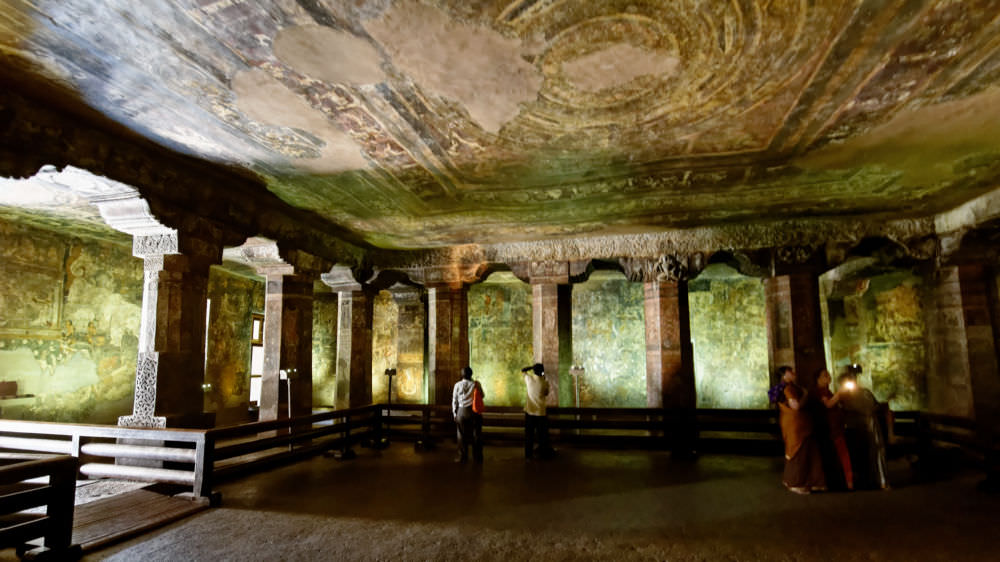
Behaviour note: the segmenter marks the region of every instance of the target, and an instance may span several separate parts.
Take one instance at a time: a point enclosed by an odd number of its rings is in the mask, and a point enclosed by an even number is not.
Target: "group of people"
[[[803,380],[792,367],[784,366],[777,369],[780,382],[769,391],[770,402],[777,403],[786,459],[783,482],[790,491],[801,494],[832,489],[888,489],[885,446],[887,428],[886,410],[869,390],[861,386],[858,379],[862,367],[851,364],[838,379],[837,392],[830,391],[831,375],[826,369],[819,370],[814,381]]]
[[[482,463],[483,457],[482,426],[483,420],[481,412],[475,411],[476,398],[482,399],[485,395],[480,383],[472,379],[473,373],[472,367],[466,366],[461,370],[462,378],[453,387],[452,410],[457,429],[458,453],[456,462],[467,463],[471,447],[475,463]],[[526,387],[525,416],[525,459],[549,458],[554,451],[549,444],[547,410],[547,399],[549,392],[549,385],[545,377],[544,366],[539,362],[520,370]]]

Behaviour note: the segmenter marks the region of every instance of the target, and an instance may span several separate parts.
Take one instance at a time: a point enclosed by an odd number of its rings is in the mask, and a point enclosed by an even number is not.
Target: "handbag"
[[[477,384],[474,388],[473,392],[472,403],[471,407],[473,412],[477,414],[481,414],[485,411],[485,407],[483,397],[483,393],[481,389]]]

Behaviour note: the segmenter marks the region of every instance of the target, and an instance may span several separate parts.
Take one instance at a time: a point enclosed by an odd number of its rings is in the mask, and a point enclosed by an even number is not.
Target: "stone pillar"
[[[694,358],[691,337],[687,282],[688,266],[676,256],[662,256],[656,260],[629,259],[620,261],[630,281],[644,281],[644,309],[646,344],[646,368],[647,406],[651,408],[664,408],[667,438],[674,455],[685,457],[694,453],[697,437],[696,414],[696,389],[694,375]]]
[[[200,425],[203,403],[201,386],[204,380],[206,311],[208,275],[211,264],[221,262],[221,245],[189,238],[184,240],[185,255],[178,254],[180,243],[176,232],[134,237],[133,254],[144,259],[144,289],[133,415],[119,417],[119,425],[135,427],[166,427],[168,417],[173,418],[171,425]]]
[[[264,359],[259,414],[260,421],[307,415],[312,412],[312,348],[313,282],[309,276],[293,274],[291,266],[260,269],[266,278],[265,301],[265,316],[263,340]],[[285,401],[281,400],[283,386],[285,390]]]
[[[974,416],[972,383],[972,376],[963,292],[972,296],[970,287],[963,288],[961,271],[958,266],[940,268],[934,276],[933,305],[928,311],[928,407],[932,412],[970,418]],[[971,272],[967,268],[966,273],[967,280]]]
[[[541,261],[511,264],[512,271],[521,279],[528,281],[532,287],[533,345],[533,361],[543,363],[550,388],[548,405],[559,406],[561,381],[571,384],[570,365],[572,361],[572,289],[569,279],[581,276],[587,271],[588,261],[572,262]],[[570,399],[567,391],[566,400]]]
[[[809,386],[820,369],[825,368],[825,354],[820,311],[818,277],[810,273],[796,273],[788,275],[775,276],[765,279],[765,293],[769,350],[769,361],[771,384],[777,384],[776,371],[778,367],[785,365],[793,367],[799,375],[801,383]]]
[[[356,280],[354,272],[347,266],[338,265],[322,275],[323,282],[338,293],[337,355],[336,362],[336,396],[335,405],[339,409],[366,405],[372,403],[372,335],[375,291]]]
[[[397,358],[397,374],[396,381],[397,391],[405,385],[419,385],[422,390],[422,395],[425,399],[429,391],[426,385],[424,367],[425,331],[426,312],[421,298],[422,292],[419,288],[402,285],[395,285],[389,289],[398,309]]]
[[[366,405],[372,403],[372,331],[374,311],[374,296],[370,291],[362,290],[346,291],[338,290],[337,366],[336,375],[337,380],[336,405],[339,409]]]
[[[467,288],[463,285],[458,286],[432,286],[428,288],[428,375],[427,380],[428,394],[434,404],[451,404],[453,385],[460,379],[460,369],[469,363],[468,316]]]
[[[557,406],[559,394],[560,350],[560,300],[566,300],[559,298],[559,285],[552,283],[532,283],[533,345],[534,362],[541,363],[545,366],[545,375],[549,385],[548,405]]]
[[[687,281],[651,281],[644,283],[645,305],[647,396],[647,407],[654,407],[694,409],[696,404],[695,393],[693,347],[691,341]]]
[[[312,408],[312,374],[313,280],[324,265],[314,257],[295,250],[282,251],[276,242],[262,238],[251,238],[234,250],[247,262],[254,266],[259,274],[265,277],[265,312],[263,342],[264,357],[259,408],[259,421],[265,421],[311,414]]]
[[[998,329],[1000,322],[1000,299],[995,271],[982,264],[963,264],[940,269],[936,289],[939,323],[932,328],[934,367],[931,384],[932,408],[953,415],[974,417],[976,438],[984,453],[989,487],[994,490],[1000,488],[1000,414],[996,406],[1000,401],[1000,367],[998,363]]]

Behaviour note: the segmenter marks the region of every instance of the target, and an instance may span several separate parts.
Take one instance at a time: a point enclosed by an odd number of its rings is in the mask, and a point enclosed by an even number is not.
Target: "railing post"
[[[344,429],[342,433],[341,444],[341,451],[334,457],[340,460],[347,460],[355,458],[357,456],[350,447],[351,426],[351,414],[347,413],[344,416]]]
[[[75,502],[75,494],[76,474],[78,463],[77,458],[65,458],[63,462],[56,464],[50,475],[49,485],[52,491],[47,508],[47,515],[49,519],[49,525],[44,538],[44,544],[47,549],[58,551],[63,551],[69,548],[72,540],[73,517]]]
[[[206,432],[200,439],[196,441],[195,448],[194,478],[193,493],[196,497],[205,498],[209,498],[210,503],[214,505],[217,503],[219,498],[212,495],[212,487],[213,481],[215,438]]]

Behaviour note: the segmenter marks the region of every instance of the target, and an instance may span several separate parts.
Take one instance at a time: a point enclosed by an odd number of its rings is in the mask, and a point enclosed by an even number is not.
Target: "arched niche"
[[[860,364],[863,368],[861,383],[872,390],[879,400],[888,401],[893,409],[909,410],[926,408],[927,402],[928,351],[927,346],[927,311],[933,309],[932,287],[920,268],[895,266],[873,258],[867,257],[850,260],[820,277],[821,300],[827,363],[834,378],[850,364]]]
[[[768,408],[769,368],[764,289],[760,278],[744,275],[726,263],[712,263],[688,284],[691,334],[694,351],[695,378],[698,408]]]

